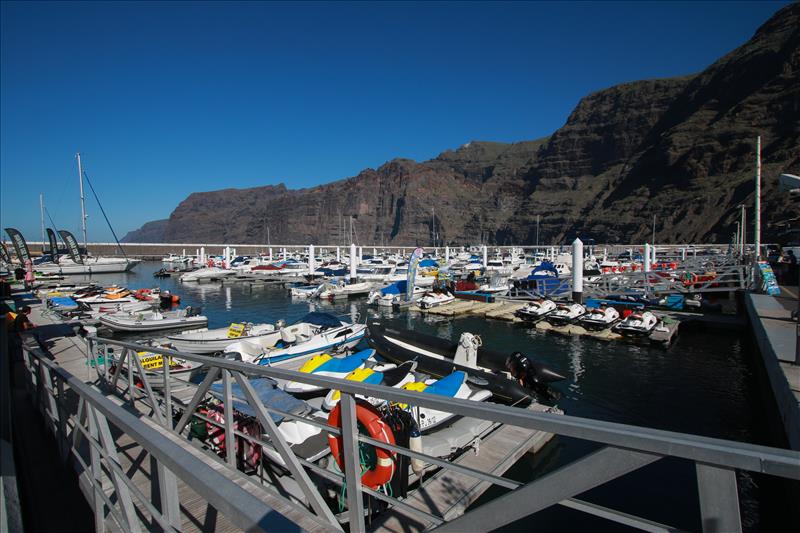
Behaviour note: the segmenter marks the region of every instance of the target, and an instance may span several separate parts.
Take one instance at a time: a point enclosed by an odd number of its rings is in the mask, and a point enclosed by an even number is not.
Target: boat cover
[[[389,294],[395,295],[400,294],[405,294],[408,284],[406,280],[402,280],[391,284],[379,290],[383,296]]]
[[[418,264],[419,267],[438,267],[439,265],[435,260],[431,259],[422,259]]]
[[[269,378],[254,378],[249,380],[255,391],[265,407],[278,409],[285,412],[300,415],[310,411],[307,403],[278,388],[276,381]],[[231,392],[234,399],[233,408],[237,411],[248,416],[256,416],[255,410],[245,401],[245,395],[238,383],[232,383]],[[224,397],[222,383],[218,383],[211,385],[210,393],[222,401]],[[276,424],[281,422],[284,417],[278,413],[268,412]]]
[[[341,321],[331,314],[322,312],[311,312],[299,320],[298,323],[307,323],[319,326],[328,327],[338,327],[342,325]]]

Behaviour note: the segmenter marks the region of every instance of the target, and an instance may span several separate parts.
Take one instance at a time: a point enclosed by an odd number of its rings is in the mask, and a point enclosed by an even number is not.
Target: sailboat
[[[69,251],[69,257],[53,254],[52,262],[37,264],[35,268],[39,272],[46,274],[75,275],[84,274],[116,273],[129,271],[142,261],[136,259],[113,257],[94,257],[88,256],[87,242],[86,215],[83,181],[84,175],[81,164],[80,152],[76,155],[78,165],[81,209],[81,220],[86,256],[82,256],[77,241],[72,233],[65,230],[58,231]]]

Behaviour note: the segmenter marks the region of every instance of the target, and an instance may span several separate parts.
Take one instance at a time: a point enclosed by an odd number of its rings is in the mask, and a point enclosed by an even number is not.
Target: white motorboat
[[[454,296],[448,293],[428,292],[419,298],[418,303],[419,307],[423,309],[427,309],[447,304],[452,302],[456,299]]]
[[[325,284],[303,284],[290,287],[290,296],[297,298],[312,298],[318,296],[325,288]]]
[[[398,283],[406,283],[404,282],[398,282],[379,289],[373,289],[370,293],[367,300],[368,305],[377,305],[381,307],[391,307],[395,304],[405,300],[406,294],[405,289],[400,289]],[[411,296],[411,301],[416,301],[428,291],[423,287],[415,286]]]
[[[582,317],[580,319],[579,323],[587,329],[597,331],[611,327],[619,320],[620,316],[618,311],[614,307],[600,306],[602,307],[588,309],[588,312]]]
[[[648,311],[632,313],[613,328],[623,335],[632,336],[640,336],[649,335],[657,325],[659,319],[652,313]]]
[[[166,338],[174,347],[178,351],[201,354],[208,354],[222,351],[233,342],[240,341],[254,342],[261,338],[275,333],[276,327],[271,324],[233,323],[229,326],[222,328],[195,330],[183,332],[179,334],[169,335]]]
[[[347,298],[351,296],[366,295],[372,290],[373,286],[372,282],[363,282],[347,284],[341,281],[335,285],[328,284],[326,288],[319,293],[319,298],[324,299],[332,299]]]
[[[368,265],[363,265],[357,268],[356,275],[359,280],[366,281],[373,281],[384,282],[389,280],[393,275],[396,269],[395,265],[389,264],[366,264]]]
[[[82,263],[75,263],[72,259],[61,256],[57,263],[43,263],[35,266],[36,271],[45,274],[73,275],[88,274],[117,273],[129,271],[142,261],[135,259],[104,257],[83,257]]]
[[[364,338],[366,326],[362,324],[353,324],[343,321],[328,313],[312,312],[295,323],[252,341],[241,341],[232,343],[225,348],[225,352],[235,352],[240,354],[243,361],[263,365],[272,364],[302,356],[315,354],[330,350],[339,350],[355,347]]]
[[[202,327],[206,326],[208,321],[207,317],[196,314],[195,310],[187,306],[184,310],[162,312],[157,310],[146,312],[129,313],[123,312],[104,315],[100,317],[100,323],[115,331],[132,332]]]
[[[204,280],[222,279],[236,274],[236,271],[217,267],[206,267],[183,274],[179,277],[179,281],[184,282],[188,282]]]
[[[550,313],[556,310],[557,306],[552,300],[546,299],[541,300],[541,299],[529,303],[524,307],[516,311],[515,315],[523,320],[534,321],[538,321],[542,319]]]
[[[559,304],[555,310],[548,314],[545,318],[546,321],[554,325],[565,325],[575,321],[581,317],[586,313],[586,309],[583,305],[576,303],[571,304]]]

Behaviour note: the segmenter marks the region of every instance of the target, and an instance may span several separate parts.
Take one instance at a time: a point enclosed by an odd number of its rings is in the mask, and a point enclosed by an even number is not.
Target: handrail
[[[43,365],[81,398],[123,432],[130,436],[160,463],[179,478],[238,527],[244,530],[298,530],[299,526],[195,456],[188,454],[176,443],[100,393],[55,363],[47,359],[32,339],[28,338],[25,344],[25,350],[36,357],[38,364]]]
[[[530,410],[490,403],[440,397],[378,385],[336,379],[269,366],[256,365],[222,358],[215,358],[180,352],[164,348],[147,347],[147,351],[202,363],[209,366],[249,375],[299,381],[329,389],[335,389],[352,394],[378,397],[388,400],[431,408],[463,416],[476,418],[593,441],[623,448],[683,458],[727,468],[735,468],[800,480],[800,453],[795,451],[662,430],[646,428],[611,422],[587,419],[573,416],[534,412]],[[141,351],[143,345],[110,339],[91,338],[91,343],[108,344]]]

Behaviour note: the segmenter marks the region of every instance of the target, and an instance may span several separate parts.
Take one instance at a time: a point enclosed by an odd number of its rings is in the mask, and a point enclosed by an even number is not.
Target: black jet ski
[[[448,340],[407,330],[385,327],[380,322],[369,322],[368,327],[368,344],[385,358],[399,364],[409,361],[417,362],[417,370],[438,378],[446,376],[458,369],[468,375],[468,383],[491,391],[495,399],[509,404],[528,404],[533,399],[532,394],[539,391],[549,383],[565,379],[564,376],[518,352],[508,355],[482,348],[479,343],[475,345],[477,355],[469,356],[470,350],[463,348],[477,337],[465,333],[457,345]],[[511,373],[511,380],[505,372]]]

